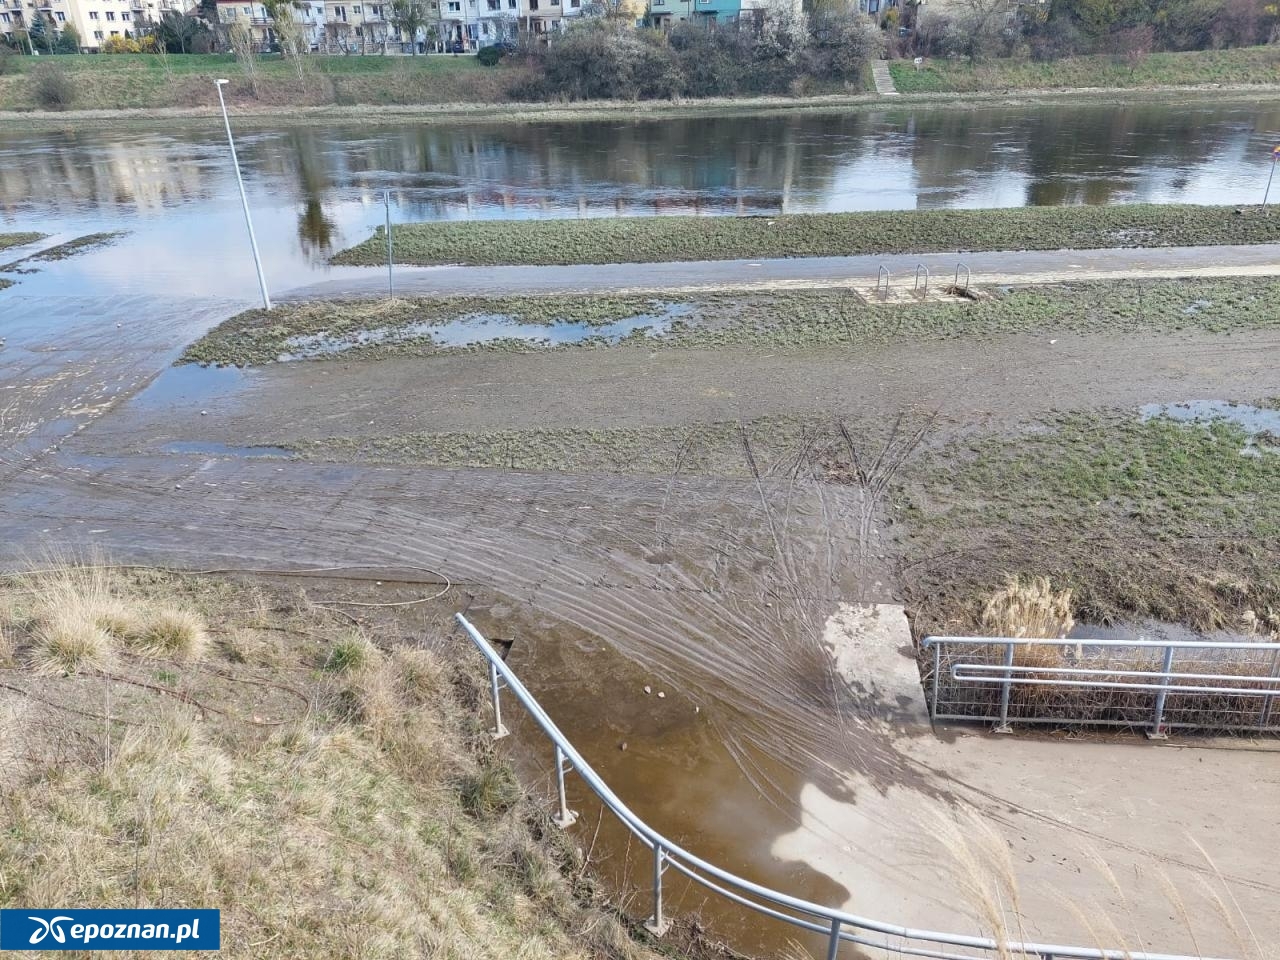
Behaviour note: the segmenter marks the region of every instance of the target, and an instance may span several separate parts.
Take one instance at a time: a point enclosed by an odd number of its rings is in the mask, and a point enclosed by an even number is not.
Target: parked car
[[[445,53],[451,53],[458,54],[466,52],[466,43],[462,40],[455,39],[445,42]]]

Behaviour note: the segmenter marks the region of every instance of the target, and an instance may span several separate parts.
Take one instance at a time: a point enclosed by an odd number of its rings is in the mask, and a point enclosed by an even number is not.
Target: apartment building
[[[185,10],[184,0],[0,0],[0,30],[10,41],[26,30],[39,14],[59,32],[74,25],[83,50],[96,51],[110,37],[130,38],[136,36],[140,27],[149,21],[158,21],[166,10]]]
[[[216,0],[219,23],[228,26],[239,22],[248,28],[256,43],[263,49],[268,49],[277,41],[272,20],[262,3],[251,0]],[[322,0],[310,0],[292,8],[293,15],[300,25],[310,50],[319,50],[324,40],[325,6]],[[179,0],[159,0],[159,2],[179,2]]]

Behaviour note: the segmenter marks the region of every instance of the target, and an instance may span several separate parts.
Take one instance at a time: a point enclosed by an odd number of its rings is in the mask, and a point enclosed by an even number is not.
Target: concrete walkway
[[[1013,284],[1101,279],[1252,275],[1280,275],[1280,244],[1185,247],[919,254],[563,266],[396,267],[395,290],[399,296],[498,295],[529,293],[659,291],[666,293],[712,289],[760,289],[874,285],[881,264],[890,271],[892,288],[910,291],[918,264],[928,268],[934,283],[951,283],[959,263],[969,267],[974,285]],[[367,277],[347,277],[290,290],[282,299],[372,298],[384,295],[387,287],[385,268],[368,268]]]
[[[876,91],[880,95],[896,96],[900,93],[897,91],[886,61],[880,60],[873,62],[872,68]]]

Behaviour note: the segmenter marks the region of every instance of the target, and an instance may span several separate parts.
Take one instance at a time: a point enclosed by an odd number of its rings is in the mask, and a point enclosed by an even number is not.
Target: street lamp
[[[268,292],[259,251],[256,240],[245,189],[239,165],[222,88],[230,81],[226,79],[215,79],[215,84],[218,94],[234,168],[237,179],[251,247],[265,310],[271,311],[272,305]]]

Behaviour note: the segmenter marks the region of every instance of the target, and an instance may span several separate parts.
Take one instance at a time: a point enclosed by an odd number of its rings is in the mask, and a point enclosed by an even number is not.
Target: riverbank
[[[512,768],[479,731],[483,667],[463,639],[449,634],[449,596],[424,627],[423,604],[449,592],[430,571],[388,586],[334,566],[326,578],[227,579],[97,566],[68,567],[0,580],[0,659],[7,681],[0,697],[11,753],[0,795],[10,813],[0,863],[5,879],[0,906],[54,902],[91,907],[218,907],[223,952],[231,957],[290,956],[517,956],[553,960],[602,956],[652,960],[658,955],[632,937],[619,909],[606,905],[577,841],[551,824],[546,803],[522,791]],[[660,955],[680,955],[679,936]]]
[[[1022,59],[991,59],[976,63],[960,60],[930,59],[918,69],[909,60],[895,61],[888,66],[895,85],[901,93],[969,93],[1093,88],[1116,89],[1153,89],[1217,84],[1266,86],[1280,84],[1280,46],[1263,46],[1243,48],[1181,52],[1150,53],[1131,61],[1124,56],[1100,55],[1072,57],[1049,61]]]
[[[485,69],[473,56],[311,56],[296,64],[273,55],[260,57],[250,72],[231,55],[112,55],[11,59],[10,73],[0,74],[0,110],[26,114],[41,112],[40,77],[52,71],[65,77],[70,100],[61,104],[64,117],[92,111],[193,110],[212,115],[220,108],[214,79],[228,78],[224,94],[230,105],[261,109],[351,105],[418,105],[502,102],[508,100],[507,90],[527,73],[517,64]]]
[[[728,217],[675,216],[457,222],[441,221],[397,225],[394,229],[394,257],[397,263],[422,266],[566,265],[824,257],[945,252],[1077,250],[1273,243],[1280,240],[1280,219],[1256,207],[1131,204],[1127,205],[1011,208],[988,210],[922,210]],[[375,267],[386,263],[385,233],[381,227],[367,240],[332,257],[333,264]]]
[[[443,125],[578,122],[601,120],[663,120],[717,116],[827,115],[905,107],[943,107],[951,111],[1007,106],[1027,107],[1089,104],[1240,103],[1280,102],[1280,85],[1218,84],[1142,88],[1085,86],[1068,89],[974,92],[961,96],[945,92],[910,92],[894,98],[891,104],[878,94],[785,97],[773,96],[650,101],[586,101],[575,103],[470,102],[461,98],[445,99],[448,89],[441,90],[437,103],[338,103],[322,105],[293,105],[241,99],[228,105],[238,125],[277,128],[320,126],[334,123],[379,125],[410,122],[416,125]],[[213,104],[177,107],[161,106],[53,111],[0,109],[0,124],[10,124],[15,129],[113,128],[126,127],[152,129],[177,123],[203,124],[222,120],[215,98]]]

